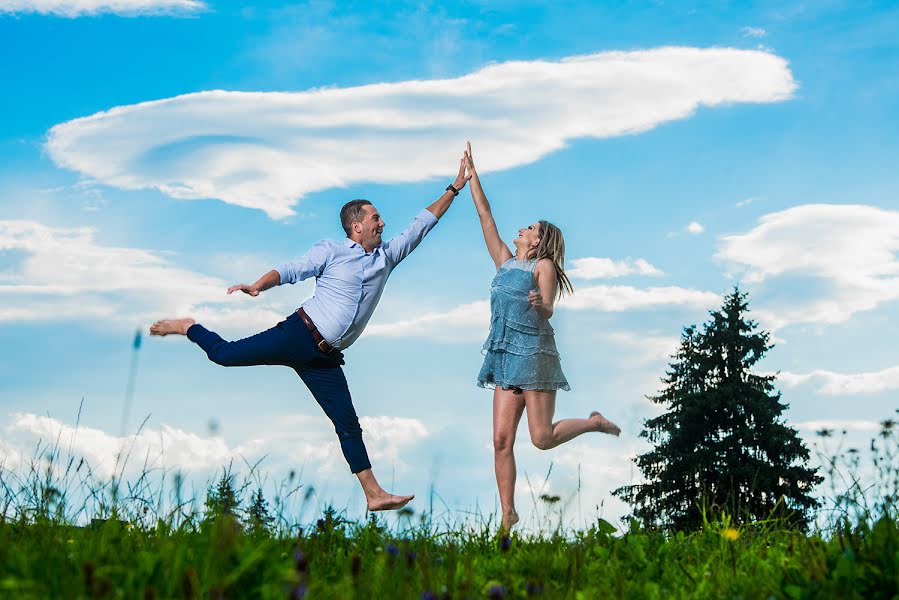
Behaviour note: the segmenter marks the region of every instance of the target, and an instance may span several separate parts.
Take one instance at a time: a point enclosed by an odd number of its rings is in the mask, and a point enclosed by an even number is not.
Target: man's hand
[[[259,290],[255,286],[251,286],[246,284],[238,284],[228,288],[227,293],[231,294],[236,291],[241,291],[249,295],[254,297],[259,295]]]
[[[467,167],[465,157],[464,155],[460,162],[459,171],[453,185],[456,190],[462,190],[471,178],[472,174]]]

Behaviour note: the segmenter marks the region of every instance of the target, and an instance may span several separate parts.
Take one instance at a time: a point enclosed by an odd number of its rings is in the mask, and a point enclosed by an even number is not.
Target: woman
[[[514,502],[516,470],[513,448],[517,428],[525,408],[528,412],[528,426],[532,444],[546,451],[587,432],[598,432],[620,435],[620,428],[597,412],[592,412],[587,419],[565,419],[553,422],[557,389],[570,390],[561,368],[552,327],[549,323],[556,300],[566,293],[572,293],[572,286],[564,271],[564,238],[557,226],[542,220],[519,230],[514,254],[501,239],[474,165],[469,144],[464,160],[471,176],[470,189],[480,220],[487,248],[497,268],[491,287],[491,323],[489,335],[484,345],[485,359],[478,378],[478,386],[494,389],[493,420],[495,470],[502,511],[502,528],[507,531],[519,521]]]

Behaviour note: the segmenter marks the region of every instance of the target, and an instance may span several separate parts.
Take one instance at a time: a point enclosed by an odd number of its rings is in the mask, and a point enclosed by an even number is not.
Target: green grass
[[[848,449],[822,461],[831,489],[825,495],[827,509],[812,532],[796,531],[775,520],[736,525],[726,515],[707,523],[699,532],[668,534],[639,528],[635,523],[624,531],[601,519],[585,530],[567,530],[558,525],[555,531],[500,538],[489,520],[475,525],[434,524],[426,515],[401,514],[391,525],[377,516],[360,523],[346,521],[333,509],[302,528],[287,515],[303,514],[312,492],[290,477],[276,490],[272,506],[263,499],[254,471],[239,485],[229,469],[206,489],[205,501],[183,497],[182,480],[176,473],[172,489],[163,490],[164,474],[146,472],[128,485],[123,482],[120,469],[110,481],[100,481],[83,461],[63,457],[57,445],[38,450],[29,467],[19,474],[0,467],[0,598],[521,598],[535,596],[547,598],[899,598],[899,529],[896,518],[899,483],[899,436],[894,421],[885,421],[883,431],[871,443],[874,483],[864,485],[858,452]]]
[[[721,523],[694,534],[669,536],[635,529],[615,536],[615,528],[601,520],[591,529],[565,536],[496,538],[489,530],[434,532],[422,528],[399,532],[386,530],[375,518],[361,525],[327,517],[306,531],[279,536],[266,531],[248,532],[234,518],[222,517],[200,524],[174,528],[163,522],[142,529],[114,519],[83,528],[55,522],[5,522],[0,527],[0,595],[17,598],[293,598],[441,598],[527,597],[572,598],[624,597],[629,598],[894,598],[899,591],[899,531],[894,520],[887,517],[827,536],[786,530],[769,523],[733,529]]]

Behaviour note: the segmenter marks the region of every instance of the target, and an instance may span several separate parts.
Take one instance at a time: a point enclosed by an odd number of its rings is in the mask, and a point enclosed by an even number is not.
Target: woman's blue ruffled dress
[[[485,359],[478,377],[478,386],[488,388],[518,388],[524,390],[569,390],[570,386],[561,369],[560,358],[555,344],[554,331],[548,320],[540,316],[528,301],[528,292],[537,288],[533,273],[537,261],[512,258],[501,265],[491,285],[491,317],[490,332],[483,348]]]

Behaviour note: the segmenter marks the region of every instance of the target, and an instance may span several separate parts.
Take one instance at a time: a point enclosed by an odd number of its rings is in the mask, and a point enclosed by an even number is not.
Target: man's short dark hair
[[[364,206],[373,204],[369,201],[364,199],[355,199],[345,204],[340,211],[340,217],[342,226],[348,238],[352,234],[352,222],[361,222],[365,215]]]

